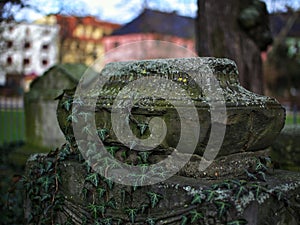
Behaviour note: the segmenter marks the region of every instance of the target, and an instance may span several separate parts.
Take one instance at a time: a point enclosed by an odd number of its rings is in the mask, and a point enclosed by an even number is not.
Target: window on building
[[[30,59],[28,58],[24,58],[23,60],[23,64],[24,66],[28,66],[30,63]]]
[[[14,30],[14,26],[9,26],[8,28],[9,32],[13,32]]]
[[[50,30],[47,29],[43,31],[43,35],[49,35],[51,33]]]
[[[26,32],[25,30],[26,35],[30,35],[30,29],[28,28],[26,28]]]
[[[119,46],[121,44],[119,42],[115,42],[114,45],[115,48]]]
[[[42,50],[48,50],[49,48],[49,44],[42,44]]]
[[[24,48],[27,49],[29,49],[31,47],[31,43],[28,41],[27,40],[24,44]]]
[[[79,24],[75,29],[73,33],[74,36],[77,37],[82,37],[84,33],[84,29],[83,25]]]
[[[7,48],[12,48],[13,46],[13,42],[11,41],[7,41]]]
[[[89,25],[87,27],[86,25],[85,32],[85,37],[87,38],[91,38],[92,33],[93,31],[93,27]]]
[[[48,61],[47,59],[43,59],[41,62],[43,66],[47,66],[49,62]]]
[[[10,65],[13,63],[13,60],[11,56],[8,56],[6,60],[7,64]]]
[[[110,35],[112,33],[112,29],[105,29],[104,31],[104,35]]]
[[[102,30],[99,28],[98,28],[94,30],[92,37],[94,39],[100,39],[103,35],[103,30]]]
[[[88,42],[86,45],[86,49],[85,49],[87,53],[91,53],[94,49],[94,43],[92,42]]]
[[[71,49],[69,50],[76,50],[77,46],[77,42],[76,41],[72,41],[69,48]]]

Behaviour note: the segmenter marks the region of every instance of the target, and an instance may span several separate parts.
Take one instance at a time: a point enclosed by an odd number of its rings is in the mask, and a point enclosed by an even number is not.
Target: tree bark
[[[263,94],[263,80],[261,54],[260,49],[266,48],[266,43],[261,41],[261,39],[264,35],[268,36],[268,24],[264,24],[266,14],[254,19],[255,27],[245,29],[241,24],[240,19],[242,11],[252,5],[255,0],[220,0],[216,1],[206,0],[198,0],[198,16],[196,25],[197,51],[199,56],[209,56],[230,58],[236,62],[239,70],[239,76],[241,84],[246,88],[258,94]],[[255,41],[252,34],[261,33]],[[266,13],[267,11],[263,9],[258,12]],[[259,7],[263,6],[263,3],[259,3]],[[263,17],[263,21],[262,23],[261,17]],[[269,40],[265,41],[269,44]],[[246,22],[251,21],[247,19]],[[254,26],[252,24],[248,26]]]

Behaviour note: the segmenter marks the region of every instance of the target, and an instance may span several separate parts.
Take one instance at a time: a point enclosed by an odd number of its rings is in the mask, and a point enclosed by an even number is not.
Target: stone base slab
[[[55,171],[59,173],[60,178],[58,182],[49,187],[48,193],[53,193],[56,197],[59,195],[63,196],[64,200],[60,208],[51,214],[53,222],[62,224],[71,221],[75,224],[120,224],[227,224],[241,224],[256,225],[264,224],[277,225],[297,225],[300,220],[300,173],[277,170],[266,176],[266,181],[221,177],[209,178],[190,178],[176,175],[165,181],[151,186],[134,187],[111,183],[101,176],[97,176],[97,183],[93,182],[89,178],[93,171],[89,171],[83,164],[76,159],[69,159],[57,161],[52,157],[44,155],[36,155],[27,162],[27,182],[33,183],[37,189],[39,178],[53,174],[54,170],[50,170],[39,177],[34,177],[32,171],[38,171],[42,164],[47,165],[51,162],[55,165]],[[25,202],[27,219],[32,212],[35,196],[27,192],[27,201]],[[44,215],[38,215],[40,222],[42,217],[46,217],[48,213]],[[43,190],[36,195],[44,195]],[[42,208],[45,202],[41,202],[40,208]],[[41,184],[41,189],[46,188]]]

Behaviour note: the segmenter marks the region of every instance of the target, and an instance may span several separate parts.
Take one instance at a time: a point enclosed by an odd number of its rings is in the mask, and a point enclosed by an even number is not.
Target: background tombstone
[[[276,162],[277,166],[281,169],[291,170],[295,171],[300,172],[300,147],[299,143],[300,133],[300,126],[298,125],[285,125],[285,126],[278,137],[270,147],[272,155],[272,159]]]
[[[58,125],[56,115],[57,101],[54,100],[57,96],[61,94],[63,89],[69,89],[75,87],[84,72],[88,68],[82,64],[59,64],[52,67],[42,76],[37,79],[31,84],[30,91],[25,94],[24,100],[26,119],[26,143],[33,146],[47,149],[48,150],[54,147],[59,146],[65,142],[65,139]]]

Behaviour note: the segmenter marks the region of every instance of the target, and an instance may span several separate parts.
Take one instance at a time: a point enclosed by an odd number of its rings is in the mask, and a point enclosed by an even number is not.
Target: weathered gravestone
[[[29,144],[49,150],[54,147],[61,145],[65,142],[64,136],[59,128],[56,117],[57,101],[53,100],[60,94],[61,94],[63,89],[69,89],[76,86],[80,78],[87,68],[84,64],[57,64],[52,67],[40,77],[33,81],[29,92],[25,94],[24,101],[25,101],[26,127],[26,140]]]
[[[300,125],[285,125],[277,139],[273,143],[270,148],[272,157],[278,164],[279,168],[283,168],[285,169],[292,170],[300,172]]]
[[[112,63],[107,65],[99,76],[110,76],[103,89],[96,87],[90,89],[78,98],[73,90],[66,91],[61,95],[57,110],[59,123],[69,143],[46,155],[35,155],[28,160],[27,167],[26,217],[29,223],[118,224],[284,224],[297,224],[300,219],[299,210],[300,174],[286,171],[271,171],[268,152],[264,149],[270,145],[283,127],[285,116],[284,110],[276,100],[249,92],[239,85],[237,68],[232,60],[211,58],[189,58]],[[167,130],[163,139],[155,148],[146,150],[148,142],[138,141],[133,144],[123,136],[127,124],[135,137],[145,140],[155,134],[154,117],[164,119]],[[204,90],[213,86],[211,74],[216,79],[218,87],[224,97],[227,114],[225,120],[218,120],[223,117],[217,113],[218,117],[212,116],[212,101],[219,103],[223,100],[211,92],[209,97]],[[224,141],[220,149],[213,149],[218,145],[213,142],[211,152],[219,150],[215,160],[211,162],[210,154],[206,154],[213,125],[220,130],[225,127]],[[141,93],[142,85],[130,86],[129,83],[147,77],[156,84],[152,86],[149,81],[144,87],[148,96],[135,101],[131,93]],[[169,83],[165,83],[159,78],[165,78],[177,84],[177,93],[165,99],[156,97],[156,93],[162,90],[167,91]],[[190,118],[189,114],[182,117],[174,111],[181,107],[185,108],[194,104],[199,118]],[[125,123],[114,125],[110,118],[115,112],[121,120],[126,118]],[[180,89],[184,89],[193,100],[191,105],[187,105]],[[187,150],[190,144],[194,140],[195,132],[198,136],[193,153]],[[177,148],[183,134],[188,134],[184,141],[186,148]],[[200,121],[201,132],[197,133],[193,123]],[[97,137],[105,144],[105,150],[100,150]],[[203,172],[199,167],[203,161],[205,165],[212,163]],[[92,124],[79,122],[89,121],[90,116],[95,123],[94,130]],[[181,131],[185,123],[189,126],[188,132]],[[195,83],[197,76],[202,78],[203,84]],[[171,101],[180,103],[175,107],[167,102]],[[119,102],[115,100],[121,90],[122,94]],[[174,170],[178,172],[170,176],[169,171]],[[131,105],[121,104],[133,100]],[[187,163],[183,164],[181,159],[187,159]],[[96,96],[94,105],[92,96]],[[128,169],[134,166],[135,171]],[[192,78],[196,70],[196,78]],[[152,88],[151,92],[145,86]]]

